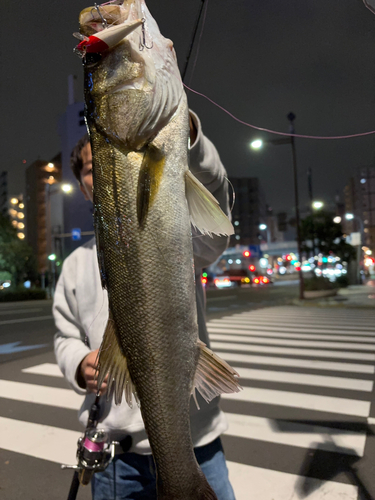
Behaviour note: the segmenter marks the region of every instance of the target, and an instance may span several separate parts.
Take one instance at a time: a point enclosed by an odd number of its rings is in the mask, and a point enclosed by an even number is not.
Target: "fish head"
[[[173,43],[162,36],[157,24],[149,12],[144,0],[125,0],[125,2],[86,8],[82,11],[79,17],[81,34],[90,38],[111,39],[111,33],[123,28],[130,33],[100,52],[87,53],[83,59],[85,76],[86,118],[89,128],[93,127],[109,141],[123,150],[138,150],[153,139],[157,134],[171,119],[177,109],[184,92]]]

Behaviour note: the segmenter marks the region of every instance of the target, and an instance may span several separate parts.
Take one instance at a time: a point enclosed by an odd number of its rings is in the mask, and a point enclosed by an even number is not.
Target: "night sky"
[[[242,120],[262,127],[288,132],[287,114],[292,110],[296,115],[296,133],[312,135],[345,135],[375,130],[375,15],[368,11],[361,0],[208,0],[207,15],[194,74],[188,73],[186,81],[193,88],[205,94]],[[83,100],[81,61],[71,52],[76,43],[71,34],[78,29],[78,13],[90,4],[83,0],[67,1],[43,0],[20,3],[14,0],[3,0],[0,36],[1,79],[1,170],[9,170],[9,193],[16,194],[24,190],[24,168],[38,158],[49,159],[59,152],[58,118],[65,110],[68,98],[67,79],[69,74],[77,75],[77,100]],[[258,133],[236,122],[206,100],[190,94],[189,103],[201,118],[206,135],[215,143],[230,176],[259,177],[269,203],[275,211],[284,210],[292,213],[293,205],[292,169],[290,146],[268,146],[255,154],[248,146],[254,137],[277,138]],[[367,137],[336,141],[324,141],[296,139],[301,205],[307,204],[307,168],[312,167],[314,197],[332,204],[337,191],[341,194],[344,186],[357,167],[374,163],[375,134]],[[202,0],[148,0],[148,6],[165,36],[174,41],[182,70]],[[196,51],[190,60],[192,70]]]

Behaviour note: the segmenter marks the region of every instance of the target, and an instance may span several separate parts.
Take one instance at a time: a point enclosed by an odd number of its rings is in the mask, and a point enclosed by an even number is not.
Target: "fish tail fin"
[[[229,236],[234,233],[234,229],[228,217],[221,209],[217,200],[197,178],[188,170],[186,174],[186,194],[190,215],[192,225],[204,234],[212,235],[212,234]]]
[[[198,346],[200,351],[192,393],[198,408],[199,408],[195,395],[195,388],[208,403],[216,397],[224,393],[236,393],[243,389],[238,382],[239,374],[227,363],[212,351],[202,342],[198,339]]]
[[[127,364],[127,360],[120,347],[118,339],[116,326],[111,313],[108,321],[101,346],[99,350],[98,359],[98,367],[97,371],[98,389],[102,384],[108,373],[107,398],[109,399],[113,393],[116,406],[121,403],[124,391],[126,401],[132,409],[133,405],[132,395],[133,394],[138,405],[139,403],[134,385],[131,379]]]

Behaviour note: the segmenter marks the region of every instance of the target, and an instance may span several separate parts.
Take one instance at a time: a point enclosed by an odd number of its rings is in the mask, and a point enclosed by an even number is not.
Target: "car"
[[[218,275],[214,278],[214,285],[218,288],[223,288],[243,286],[250,285],[251,283],[251,278],[250,278],[247,270],[243,269],[230,269],[222,274]]]
[[[263,286],[273,284],[273,280],[269,277],[271,276],[259,275],[257,275],[252,277],[252,281],[251,282],[253,286]]]

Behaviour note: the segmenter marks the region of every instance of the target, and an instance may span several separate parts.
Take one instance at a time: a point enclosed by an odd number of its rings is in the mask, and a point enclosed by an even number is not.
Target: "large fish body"
[[[194,386],[208,400],[220,393],[238,390],[232,371],[198,341],[190,213],[186,199],[187,179],[190,187],[195,184],[188,172],[188,153],[189,127],[187,102],[180,78],[172,43],[161,35],[143,0],[125,0],[124,5],[113,5],[87,9],[80,14],[81,33],[88,36],[102,29],[104,19],[111,25],[131,25],[143,18],[143,22],[119,43],[100,54],[88,55],[84,58],[86,115],[93,155],[94,197],[94,213],[99,263],[103,284],[108,290],[110,316],[99,358],[99,384],[108,372],[116,402],[120,402],[124,389],[127,401],[131,403],[132,391],[138,399],[156,466],[158,498],[171,500],[216,499],[196,461],[190,436],[189,403]],[[206,373],[215,381],[205,383]]]

